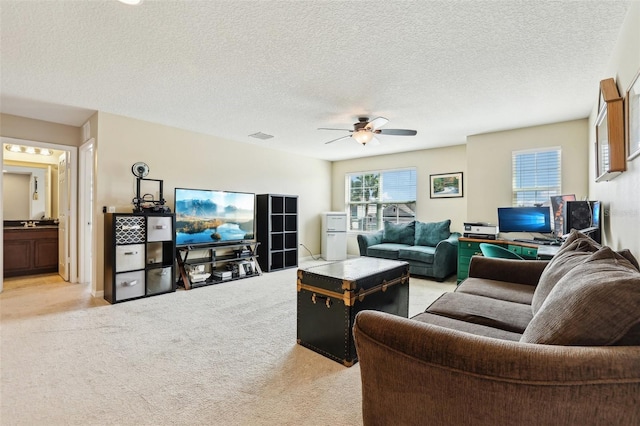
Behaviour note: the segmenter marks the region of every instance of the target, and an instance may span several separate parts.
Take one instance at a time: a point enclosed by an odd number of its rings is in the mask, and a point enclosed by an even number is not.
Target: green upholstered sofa
[[[457,258],[459,233],[450,233],[450,220],[438,222],[427,222],[413,221],[409,223],[399,224],[384,222],[384,229],[371,234],[359,234],[357,238],[360,255],[365,256],[405,261],[410,264],[410,274],[435,278],[437,281],[442,281],[457,270]]]
[[[455,292],[444,294],[422,313],[410,319],[373,311],[362,311],[357,315],[353,331],[361,370],[363,425],[606,425],[639,425],[640,421],[640,276],[637,260],[627,251],[616,252],[573,232],[551,261],[501,259],[473,256],[468,277]]]

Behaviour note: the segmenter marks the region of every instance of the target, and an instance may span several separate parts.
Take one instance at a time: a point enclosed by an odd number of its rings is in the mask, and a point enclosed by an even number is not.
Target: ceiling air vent
[[[248,136],[250,137],[256,138],[258,139],[265,140],[275,137],[272,135],[267,134],[260,132],[255,133]]]

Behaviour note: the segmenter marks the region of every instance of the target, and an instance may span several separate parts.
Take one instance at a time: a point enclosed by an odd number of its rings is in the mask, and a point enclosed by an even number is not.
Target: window
[[[513,189],[512,206],[532,206],[550,202],[550,197],[561,194],[561,151],[559,147],[542,150],[512,151],[512,169]]]
[[[349,231],[375,231],[383,228],[383,222],[404,223],[415,220],[416,198],[416,168],[407,169],[386,171],[375,171],[347,174],[346,178],[347,210],[349,218]]]

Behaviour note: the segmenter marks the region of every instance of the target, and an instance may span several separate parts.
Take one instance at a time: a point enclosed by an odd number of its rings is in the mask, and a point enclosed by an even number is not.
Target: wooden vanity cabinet
[[[58,229],[53,227],[49,228],[35,228],[24,228],[10,229],[4,228],[4,238],[3,255],[4,277],[11,277],[36,274],[58,272]]]

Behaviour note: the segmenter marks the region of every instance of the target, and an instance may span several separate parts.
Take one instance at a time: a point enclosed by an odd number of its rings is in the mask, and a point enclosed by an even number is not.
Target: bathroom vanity
[[[44,273],[58,272],[58,226],[45,224],[31,227],[19,226],[9,226],[5,223],[4,230],[4,240],[3,255],[4,277],[11,277]]]

